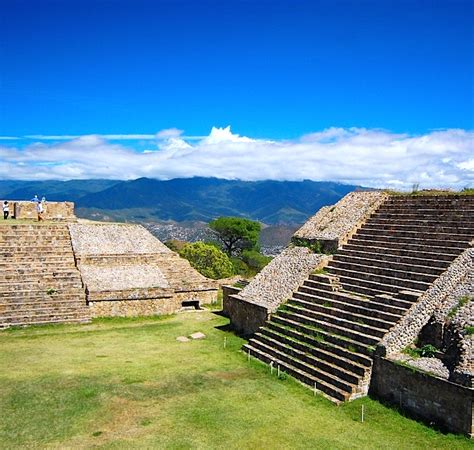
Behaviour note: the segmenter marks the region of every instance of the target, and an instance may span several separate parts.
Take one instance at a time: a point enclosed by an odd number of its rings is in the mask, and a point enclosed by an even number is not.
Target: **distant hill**
[[[349,192],[355,190],[358,186],[327,182],[303,181],[299,182],[281,181],[260,181],[252,182],[195,177],[187,179],[159,180],[144,178],[131,181],[101,180],[47,181],[37,182],[15,181],[0,181],[0,198],[19,199],[30,199],[34,194],[45,195],[49,201],[61,201],[68,200],[76,202],[76,212],[78,216],[103,220],[114,220],[150,222],[164,220],[181,221],[200,221],[207,222],[219,216],[240,216],[270,224],[300,224],[323,206],[333,204]]]

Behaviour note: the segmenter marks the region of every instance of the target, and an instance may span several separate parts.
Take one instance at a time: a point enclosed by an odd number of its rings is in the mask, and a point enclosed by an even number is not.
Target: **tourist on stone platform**
[[[9,214],[9,205],[8,201],[5,200],[3,203],[3,210],[4,220],[6,220],[8,218]]]
[[[43,215],[44,210],[43,205],[41,202],[38,202],[36,206],[37,215],[38,217],[38,221],[42,221],[44,220],[42,215]]]
[[[40,203],[40,198],[39,200],[38,195],[35,194],[34,198],[32,199],[31,200],[31,201],[36,203]]]

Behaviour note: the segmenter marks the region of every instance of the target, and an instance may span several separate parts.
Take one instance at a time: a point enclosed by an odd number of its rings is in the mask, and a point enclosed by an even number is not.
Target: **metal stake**
[[[272,376],[273,373],[273,367],[274,361],[271,361],[270,364],[270,370]]]
[[[277,376],[280,377],[280,365],[278,365],[277,368]]]

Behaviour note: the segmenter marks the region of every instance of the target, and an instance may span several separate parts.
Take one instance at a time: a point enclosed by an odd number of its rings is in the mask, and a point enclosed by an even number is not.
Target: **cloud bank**
[[[186,137],[180,129],[163,130],[151,135],[104,135],[71,136],[57,142],[35,142],[23,148],[0,145],[0,179],[18,179],[27,180],[104,178],[109,179],[131,179],[146,177],[161,179],[182,178],[197,176],[249,180],[299,180],[336,181],[374,187],[407,189],[417,182],[422,188],[453,188],[474,187],[474,132],[457,129],[440,130],[421,135],[396,134],[384,130],[357,128],[330,128],[291,140],[276,140],[254,139],[235,134],[228,128],[213,128],[208,136]],[[154,137],[153,147],[139,152],[112,140],[124,140],[126,136],[137,139]]]

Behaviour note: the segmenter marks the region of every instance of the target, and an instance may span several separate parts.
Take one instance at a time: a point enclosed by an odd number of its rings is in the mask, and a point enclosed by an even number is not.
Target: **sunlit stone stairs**
[[[32,224],[6,225],[0,224],[0,327],[53,323],[83,323],[90,320],[85,297],[85,293],[79,271],[76,266],[68,229],[66,224]]]
[[[470,246],[474,236],[474,196],[447,196],[391,196],[337,253],[323,272],[310,275],[292,296],[253,337],[244,348],[251,355],[292,375],[310,387],[318,390],[335,402],[353,399],[366,394],[370,380],[373,350],[390,328],[394,326],[419,297],[462,251]]]

